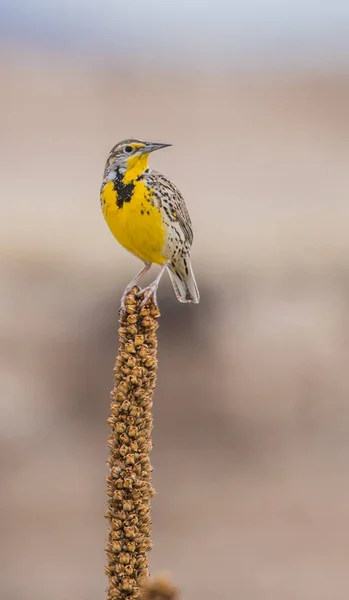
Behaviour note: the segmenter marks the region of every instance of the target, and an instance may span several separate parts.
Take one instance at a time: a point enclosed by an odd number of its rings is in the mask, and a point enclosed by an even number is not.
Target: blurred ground
[[[155,425],[153,458],[155,487],[153,572],[169,568],[185,599],[238,598],[242,600],[344,600],[349,593],[348,554],[349,383],[348,379],[349,329],[348,218],[349,80],[337,75],[276,75],[266,78],[236,73],[217,76],[167,74],[163,72],[130,73],[106,65],[102,68],[11,53],[0,66],[1,199],[0,324],[2,358],[0,420],[0,514],[1,544],[0,596],[5,600],[95,600],[104,594],[105,487],[108,398],[116,349],[117,308],[122,288],[138,267],[113,241],[100,215],[98,192],[106,154],[117,140],[130,136],[174,143],[174,147],[153,157],[153,163],[176,182],[185,195],[196,228],[193,259],[204,300],[198,307],[177,305],[169,286],[162,285],[159,382],[154,403]]]

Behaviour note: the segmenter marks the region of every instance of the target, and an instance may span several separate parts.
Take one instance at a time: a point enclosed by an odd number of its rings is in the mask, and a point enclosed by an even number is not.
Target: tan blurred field
[[[0,595],[4,600],[92,600],[102,598],[106,584],[103,573],[106,524],[104,520],[108,398],[116,349],[117,310],[121,291],[140,265],[113,242],[99,210],[99,186],[107,152],[116,141],[129,136],[174,143],[174,147],[153,157],[152,165],[169,175],[184,193],[195,225],[194,264],[203,297],[199,307],[178,305],[168,284],[163,283],[161,294],[160,371],[154,409],[155,421],[153,460],[155,486],[153,571],[170,570],[185,600],[221,598],[247,600],[344,600],[349,594],[348,555],[349,379],[348,163],[349,147],[349,79],[338,75],[245,75],[233,71],[220,76],[166,72],[129,73],[112,67],[8,52],[0,65],[1,249],[0,269],[2,280],[0,327],[2,350],[0,421],[1,474],[0,481],[1,544]]]

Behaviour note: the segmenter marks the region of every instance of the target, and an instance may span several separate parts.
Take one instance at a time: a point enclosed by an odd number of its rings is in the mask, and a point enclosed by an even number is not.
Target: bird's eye
[[[132,153],[133,150],[132,146],[128,145],[124,147],[124,152],[128,154]]]

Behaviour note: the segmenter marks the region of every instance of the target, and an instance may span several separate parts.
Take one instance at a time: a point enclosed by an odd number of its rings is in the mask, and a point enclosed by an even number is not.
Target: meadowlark
[[[199,303],[200,296],[191,265],[190,251],[193,240],[192,224],[183,198],[176,186],[163,175],[148,166],[149,153],[170,146],[169,144],[145,142],[134,139],[127,139],[115,145],[110,152],[106,163],[100,196],[102,212],[112,233],[121,245],[144,262],[144,267],[127,286],[122,296],[121,305],[125,312],[125,300],[127,295],[154,263],[161,266],[159,273],[152,283],[140,290],[139,295],[143,295],[142,306],[152,297],[157,306],[157,289],[164,270],[168,271],[177,299],[181,302]]]

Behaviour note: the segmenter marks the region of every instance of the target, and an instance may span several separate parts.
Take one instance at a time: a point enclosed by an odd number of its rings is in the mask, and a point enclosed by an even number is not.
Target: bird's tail
[[[177,299],[183,303],[189,302],[197,304],[200,300],[200,296],[193,271],[192,269],[190,257],[188,255],[177,260],[175,264],[170,263],[167,268]]]

